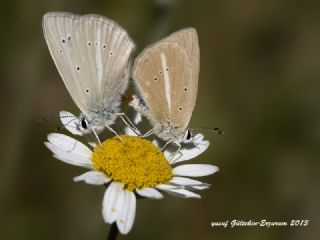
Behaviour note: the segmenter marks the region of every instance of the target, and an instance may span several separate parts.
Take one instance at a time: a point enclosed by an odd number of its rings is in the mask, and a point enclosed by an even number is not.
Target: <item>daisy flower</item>
[[[44,143],[52,152],[54,157],[66,163],[82,167],[89,170],[73,179],[76,182],[82,181],[88,184],[95,185],[106,185],[106,189],[102,203],[102,215],[105,222],[111,224],[115,222],[121,234],[127,234],[131,229],[133,225],[135,217],[137,196],[154,199],[159,199],[163,198],[163,191],[178,197],[189,198],[200,198],[200,195],[192,191],[207,189],[210,185],[189,177],[200,177],[210,175],[218,171],[218,167],[207,164],[184,164],[176,166],[171,166],[178,163],[192,159],[203,153],[209,147],[209,142],[205,140],[202,134],[195,135],[192,139],[192,147],[186,148],[182,147],[180,152],[173,155],[172,152],[166,151],[162,152],[155,141],[152,142],[148,140],[134,135],[134,133],[128,128],[125,130],[126,134],[121,136],[122,142],[116,137],[111,138],[92,148],[69,136],[58,133],[52,133],[48,135],[48,141]],[[60,115],[62,122],[67,129],[74,134],[81,135],[76,128],[77,118],[70,113],[65,112],[61,112]],[[70,116],[68,121],[63,116]]]

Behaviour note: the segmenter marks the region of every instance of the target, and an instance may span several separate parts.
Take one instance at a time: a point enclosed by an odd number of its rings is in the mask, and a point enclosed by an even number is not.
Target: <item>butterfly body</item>
[[[187,129],[181,129],[178,127],[171,126],[170,123],[158,123],[160,124],[155,124],[153,130],[154,128],[154,132],[157,136],[165,141],[169,141],[173,139],[174,139],[174,142],[179,143],[184,141],[184,138],[186,134]]]
[[[116,112],[117,114],[120,110],[119,106],[115,105],[108,105],[104,104],[104,102],[100,100],[94,100],[93,98],[92,102],[92,106],[90,107],[90,111],[86,116],[84,113],[80,113],[78,127],[79,125],[79,130],[83,130],[84,131],[89,130],[86,132],[90,132],[90,127],[94,128],[95,130],[99,132],[103,130],[106,125],[110,126],[114,124],[116,120],[117,117]],[[84,123],[80,123],[84,120],[85,120],[87,124],[87,127],[82,126],[83,124]]]

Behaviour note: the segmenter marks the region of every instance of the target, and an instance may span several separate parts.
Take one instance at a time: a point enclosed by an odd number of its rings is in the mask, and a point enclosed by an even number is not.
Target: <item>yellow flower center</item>
[[[95,169],[104,173],[114,181],[120,182],[124,184],[126,189],[132,191],[135,189],[141,189],[147,187],[153,187],[159,184],[165,183],[172,179],[172,169],[165,157],[158,147],[157,147],[151,142],[140,137],[121,135],[123,142],[118,139],[118,137],[114,137],[105,141],[94,149],[92,157],[93,165]]]

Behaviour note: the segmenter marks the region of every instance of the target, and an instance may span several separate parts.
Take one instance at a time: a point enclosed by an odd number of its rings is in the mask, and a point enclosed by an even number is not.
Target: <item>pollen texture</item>
[[[141,189],[147,187],[155,187],[156,185],[166,183],[172,179],[172,169],[165,157],[158,147],[157,147],[151,142],[140,137],[122,135],[121,137],[123,142],[118,139],[118,137],[114,137],[105,141],[94,149],[92,157],[93,165],[95,169],[104,173],[114,181],[120,182],[124,184],[126,189],[132,191],[136,189]]]

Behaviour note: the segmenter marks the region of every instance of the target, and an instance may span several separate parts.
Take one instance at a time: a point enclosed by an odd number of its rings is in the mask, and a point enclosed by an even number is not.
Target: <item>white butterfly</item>
[[[117,116],[125,117],[124,113],[119,113],[120,109],[121,98],[127,88],[130,75],[130,57],[135,47],[135,45],[126,31],[115,22],[105,17],[97,15],[87,15],[81,16],[69,13],[59,12],[52,12],[44,15],[43,20],[43,28],[45,39],[52,57],[63,81],[73,100],[81,111],[80,117],[73,121],[80,133],[94,132],[99,131],[106,127],[116,134],[114,130],[110,127],[116,120]]]

